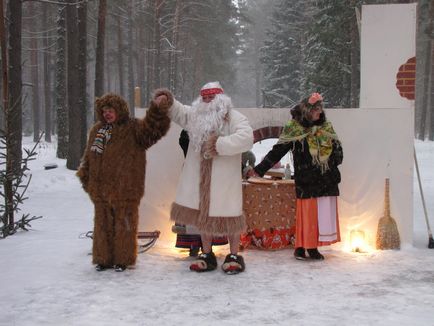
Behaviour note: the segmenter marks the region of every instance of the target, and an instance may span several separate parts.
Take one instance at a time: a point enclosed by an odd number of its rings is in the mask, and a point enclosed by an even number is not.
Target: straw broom
[[[389,180],[390,179],[386,178],[385,183],[385,212],[384,216],[380,218],[378,225],[376,239],[376,245],[377,249],[385,250],[386,249],[400,249],[400,237],[397,226],[396,221],[391,217],[390,212],[389,184]]]

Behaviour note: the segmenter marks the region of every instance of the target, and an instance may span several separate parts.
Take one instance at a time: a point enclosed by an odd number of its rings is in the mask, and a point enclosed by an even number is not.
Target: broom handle
[[[415,164],[417,175],[419,188],[421,196],[424,212],[424,214],[426,222],[429,235],[430,238],[432,238],[432,232],[429,223],[427,211],[422,187],[418,164],[415,148],[414,149],[414,156]]]
[[[385,181],[385,216],[391,217],[390,216],[390,206],[389,189],[389,178],[386,178]]]

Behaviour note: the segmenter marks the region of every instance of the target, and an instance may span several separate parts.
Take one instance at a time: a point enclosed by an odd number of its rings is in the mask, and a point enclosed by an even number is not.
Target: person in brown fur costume
[[[115,94],[109,93],[95,100],[95,109],[98,120],[90,131],[87,145],[77,174],[85,191],[89,194],[95,208],[93,240],[93,261],[98,271],[113,267],[118,271],[124,271],[128,265],[135,265],[137,252],[138,209],[141,198],[144,194],[146,159],[146,150],[153,145],[168,132],[170,124],[167,102],[162,102],[157,106],[153,100],[144,119],[138,119],[130,118],[128,106],[123,98]]]

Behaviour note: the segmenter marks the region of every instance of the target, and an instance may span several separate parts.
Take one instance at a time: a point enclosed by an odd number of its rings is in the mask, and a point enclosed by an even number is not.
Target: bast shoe
[[[192,271],[201,272],[205,272],[215,270],[217,267],[217,262],[215,254],[212,252],[208,253],[201,253],[197,258],[190,266],[190,270]]]
[[[315,249],[307,249],[309,256],[312,260],[324,260],[324,256],[319,252],[317,248],[313,248]]]
[[[301,247],[299,247],[294,250],[294,255],[297,260],[305,260],[307,259],[305,251],[305,248]]]
[[[124,265],[115,265],[114,268],[115,271],[118,272],[122,272],[126,270],[126,266]]]
[[[245,269],[245,263],[243,257],[240,255],[232,254],[228,254],[225,259],[224,264],[223,262],[222,268],[225,273],[229,275],[234,275],[243,272]]]

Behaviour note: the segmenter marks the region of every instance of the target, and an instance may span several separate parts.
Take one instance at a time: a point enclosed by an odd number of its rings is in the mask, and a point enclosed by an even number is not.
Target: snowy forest
[[[1,0],[0,28],[2,83],[0,123],[1,136],[8,154],[2,155],[1,167],[5,175],[18,175],[23,163],[22,137],[32,135],[35,142],[43,135],[45,142],[56,142],[58,158],[66,159],[68,169],[77,170],[85,144],[88,130],[94,120],[93,103],[95,98],[107,92],[114,92],[126,97],[133,115],[135,106],[146,107],[154,89],[166,86],[181,102],[190,103],[197,96],[198,88],[207,81],[219,80],[233,100],[235,107],[266,108],[291,107],[307,94],[314,91],[324,94],[327,107],[342,108],[357,108],[360,85],[360,8],[364,4],[409,3],[417,1],[355,0],[220,0],[133,0],[129,1],[109,0]],[[429,0],[418,0],[415,138],[434,140],[434,120],[432,95],[434,91],[433,37],[434,3]]]
[[[4,271],[0,280],[0,326],[75,325],[149,325],[170,326],[184,323],[213,326],[264,325],[385,325],[433,325],[434,297],[434,241],[429,223],[434,221],[434,0],[0,0],[0,86],[0,254]],[[289,118],[289,109],[312,92],[322,93],[327,114],[344,143],[345,158],[341,168],[342,178],[339,200],[342,239],[339,246],[321,246],[325,260],[296,260],[293,245],[280,249],[239,248],[248,267],[237,276],[229,276],[220,268],[231,245],[214,246],[219,267],[208,273],[191,272],[189,268],[196,257],[190,256],[189,249],[176,248],[174,232],[169,218],[170,206],[185,159],[178,145],[180,126],[172,125],[169,131],[147,155],[146,190],[140,209],[140,234],[153,234],[151,238],[139,238],[140,252],[136,264],[119,273],[113,267],[101,272],[94,269],[92,231],[95,225],[95,206],[76,174],[86,143],[89,130],[95,121],[94,100],[109,92],[121,95],[129,104],[131,116],[141,117],[149,106],[155,90],[161,87],[169,89],[181,103],[189,104],[199,96],[201,85],[218,80],[236,108],[252,115]],[[411,37],[416,23],[415,47],[411,46],[411,60],[416,53],[415,100],[401,98],[409,107],[363,107],[365,79],[364,51],[367,47],[361,34],[361,26],[376,26],[376,15],[362,15],[362,5],[411,4]],[[390,226],[398,227],[401,237],[400,250],[365,249],[350,238],[375,244],[375,227],[386,217]],[[274,138],[255,142],[257,162],[265,156]],[[402,34],[395,33],[397,48],[404,48]],[[374,68],[367,83],[382,75]],[[380,47],[369,46],[376,58]],[[379,86],[381,98],[391,101]],[[286,190],[291,180],[281,180]],[[271,130],[271,118],[263,120]],[[279,223],[266,230],[279,229]]]

